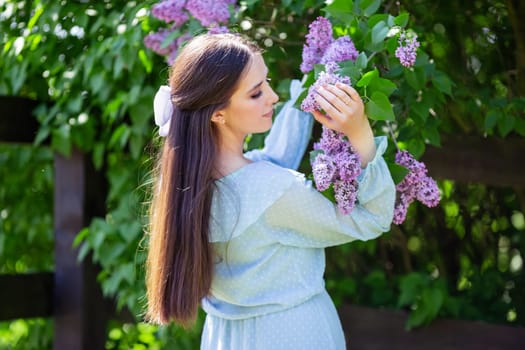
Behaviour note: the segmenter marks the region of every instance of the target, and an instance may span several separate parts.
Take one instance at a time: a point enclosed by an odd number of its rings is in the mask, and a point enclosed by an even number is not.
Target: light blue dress
[[[386,137],[376,137],[377,151],[375,157],[366,167],[359,178],[358,204],[348,216],[340,214],[334,204],[320,194],[304,176],[294,170],[299,164],[308,142],[313,121],[310,115],[294,109],[291,100],[281,110],[262,150],[248,152],[245,156],[255,161],[219,180],[212,200],[210,236],[217,258],[210,295],[202,300],[202,306],[207,314],[201,341],[201,349],[226,350],[272,350],[345,349],[344,334],[335,308],[325,289],[323,277],[325,266],[324,248],[357,240],[373,239],[389,229],[393,214],[395,189],[390,173],[382,156],[386,147]],[[292,100],[296,99],[300,83],[292,82]]]

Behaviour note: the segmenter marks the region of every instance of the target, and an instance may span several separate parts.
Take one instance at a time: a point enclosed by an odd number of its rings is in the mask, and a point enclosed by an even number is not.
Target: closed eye
[[[258,92],[251,96],[251,98],[255,98],[254,99],[261,97],[263,92],[261,91],[263,90],[259,90]]]
[[[262,96],[263,92],[264,91],[260,90],[258,92],[252,95],[251,94],[251,98],[255,98],[254,99],[258,98]],[[265,79],[268,84],[271,82],[271,78],[267,78]]]

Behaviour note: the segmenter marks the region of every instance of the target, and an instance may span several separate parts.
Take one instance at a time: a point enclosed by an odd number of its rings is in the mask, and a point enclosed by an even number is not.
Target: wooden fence
[[[88,164],[81,153],[75,150],[68,159],[56,153],[54,160],[54,203],[55,271],[51,273],[41,273],[21,275],[0,275],[0,320],[36,317],[52,317],[54,321],[54,337],[53,344],[55,350],[85,350],[104,349],[107,320],[114,315],[113,303],[103,298],[96,278],[97,268],[86,259],[83,263],[77,263],[77,251],[71,247],[75,236],[97,214],[93,208],[103,208],[104,197],[92,198],[86,194],[100,193],[89,188],[95,188],[94,179],[101,178]],[[369,308],[350,305],[344,305],[339,311],[350,349],[522,349],[525,345],[525,328],[518,328],[455,320],[436,320],[430,326],[408,332],[404,328],[407,316],[405,312]],[[525,139],[507,139],[463,137],[444,140],[442,148],[429,147],[424,157],[430,172],[437,177],[466,182],[478,182],[495,185],[525,187],[525,163],[522,159],[525,152]],[[0,142],[32,142],[38,125],[31,114],[36,102],[18,97],[0,97]]]

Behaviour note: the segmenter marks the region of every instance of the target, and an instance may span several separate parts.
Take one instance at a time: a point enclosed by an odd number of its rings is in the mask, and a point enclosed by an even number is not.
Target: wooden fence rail
[[[93,199],[86,198],[92,180],[82,154],[75,150],[68,159],[56,153],[54,163],[54,202],[55,272],[23,275],[0,275],[0,320],[36,317],[53,317],[55,323],[54,350],[85,350],[104,349],[106,333],[106,322],[114,310],[108,310],[108,302],[103,299],[96,277],[96,268],[87,260],[81,264],[77,260],[77,251],[72,248],[72,243],[77,232],[88,223],[93,215],[94,203],[86,204]],[[428,327],[407,332],[404,328],[407,315],[401,311],[383,310],[348,305],[344,305],[339,310],[350,349],[520,349],[525,347],[525,329],[474,322],[450,320],[436,320]],[[465,182],[477,182],[495,185],[525,187],[525,163],[522,159],[525,152],[525,139],[510,139],[500,140],[493,138],[461,137],[463,138],[444,138],[442,148],[428,147],[423,160],[427,163],[430,173],[437,178],[452,179]],[[0,142],[32,142],[36,134],[38,124],[31,114],[36,102],[24,98],[0,96]]]

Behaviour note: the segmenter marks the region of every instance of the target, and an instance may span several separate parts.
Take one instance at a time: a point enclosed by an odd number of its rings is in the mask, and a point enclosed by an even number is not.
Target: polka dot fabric
[[[395,187],[382,155],[386,147],[386,137],[378,137],[376,141],[377,150],[375,158],[370,162],[359,178],[358,204],[349,215],[341,215],[335,205],[315,190],[302,174],[283,168],[268,161],[256,161],[219,180],[213,197],[210,236],[217,257],[210,295],[202,300],[202,306],[207,314],[206,323],[203,331],[201,349],[345,349],[344,336],[333,304],[325,290],[323,277],[325,266],[324,248],[357,240],[372,239],[388,230],[392,219],[395,195]]]

